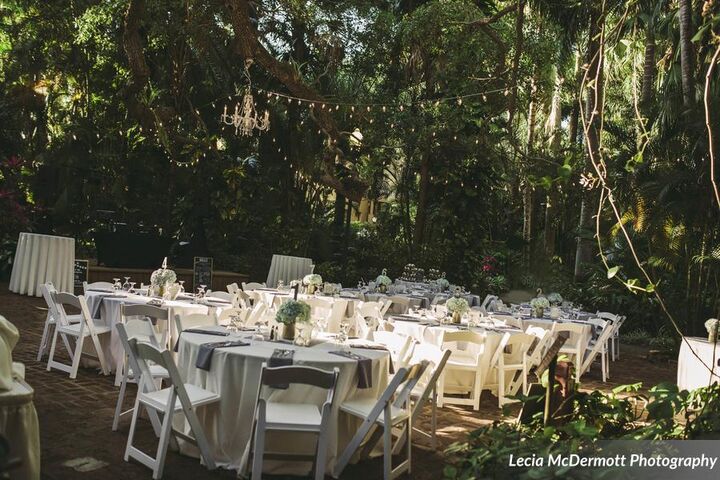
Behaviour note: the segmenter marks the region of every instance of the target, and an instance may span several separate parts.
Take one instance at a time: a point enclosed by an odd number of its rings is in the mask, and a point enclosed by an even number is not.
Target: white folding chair
[[[410,394],[427,367],[428,361],[399,369],[383,392],[377,400],[363,397],[351,399],[340,405],[340,411],[361,418],[363,422],[336,462],[333,477],[338,478],[354,454],[370,433],[370,437],[367,441],[359,457],[366,458],[382,436],[384,459],[383,465],[384,479],[389,480],[396,478],[406,472],[411,475],[412,418]],[[407,458],[393,469],[392,462],[392,429],[401,426],[408,432],[408,437],[405,443]]]
[[[217,317],[217,325],[223,325],[228,324],[230,320],[234,317],[240,318],[239,319],[242,324],[246,322],[248,314],[250,313],[250,310],[246,308],[238,308],[234,307],[232,308],[228,308],[221,310]]]
[[[529,389],[527,380],[530,371],[540,363],[547,350],[552,344],[554,337],[552,330],[548,330],[538,326],[527,326],[525,333],[535,337],[535,343],[524,356],[523,363],[523,373],[522,375],[523,391],[526,395]],[[515,379],[511,387],[516,392],[516,383],[519,379]]]
[[[184,384],[170,353],[168,350],[161,350],[147,343],[141,343],[132,338],[128,344],[141,372],[141,380],[143,387],[138,389],[124,457],[125,462],[132,458],[153,470],[153,479],[157,480],[162,477],[166,454],[171,435],[196,444],[208,469],[214,469],[215,465],[208,441],[196,415],[196,409],[220,401],[220,395],[191,384]],[[149,412],[154,411],[162,415],[162,422],[156,456],[155,459],[133,445],[134,435],[142,406]],[[149,361],[166,369],[169,375],[170,386],[159,390],[151,380],[152,376]],[[172,428],[174,415],[182,411],[194,438]]]
[[[127,319],[123,318],[123,323],[116,323],[116,329],[125,353],[123,367],[118,366],[118,371],[124,371],[120,385],[120,390],[113,419],[112,430],[117,431],[120,417],[132,412],[132,409],[123,412],[122,408],[128,383],[137,383],[139,388],[144,388],[144,384],[139,379],[141,370],[129,346],[129,339],[147,342],[157,347],[161,346],[161,341],[150,320],[146,318],[141,319],[137,318]],[[153,381],[158,381],[161,385],[162,379],[168,378],[169,374],[163,366],[152,364],[149,369]],[[149,415],[157,436],[160,434],[160,422],[157,416],[157,412],[151,411]]]
[[[437,390],[438,384],[448,359],[451,354],[451,350],[442,350],[437,346],[429,344],[418,344],[414,348],[410,363],[417,364],[425,360],[429,362],[427,367],[411,392],[411,397],[413,401],[412,412],[412,423],[414,432],[430,438],[432,448],[436,450],[437,410],[437,401],[438,397]],[[417,427],[417,421],[423,411],[423,407],[429,400],[431,404],[431,430],[429,434]],[[393,450],[393,454],[399,454],[407,435],[407,430],[402,430]]]
[[[503,336],[491,362],[491,366],[497,375],[497,394],[499,407],[511,401],[507,396],[514,395],[519,390],[520,382],[514,382],[516,376],[519,374],[522,379],[523,391],[527,389],[527,381],[525,369],[525,358],[529,348],[535,341],[535,337],[525,333],[505,333]]]
[[[43,356],[49,348],[50,341],[50,337],[53,333],[59,316],[55,303],[52,298],[51,293],[58,293],[54,286],[49,282],[44,284],[40,287],[42,295],[48,307],[48,313],[46,317],[44,328],[37,354],[37,361],[40,362]],[[72,357],[73,353],[68,340],[65,334],[61,334],[61,338],[69,356]],[[79,323],[81,320],[79,313],[72,315],[66,315],[68,322],[72,324]]]
[[[310,307],[310,314],[311,318],[314,322],[323,321],[327,323],[327,333],[339,333],[339,322],[333,325],[331,321],[332,307],[332,302],[327,299],[311,297],[304,300]]]
[[[413,339],[411,337],[397,333],[377,330],[378,331],[373,332],[372,339],[375,342],[385,346],[390,353],[393,363],[397,367],[402,367],[407,365],[408,361],[412,354],[414,343]]]
[[[114,283],[101,281],[90,283],[83,281],[83,294],[87,293],[88,289],[107,290],[112,291],[114,288]]]
[[[211,291],[206,294],[206,299],[216,299],[227,302],[233,303],[235,299],[235,295],[224,291]]]
[[[381,314],[384,318],[386,316],[389,310],[393,303],[392,300],[386,299],[381,299],[380,302],[382,306],[381,307]]]
[[[138,304],[121,304],[121,323],[127,323],[130,318],[137,317],[149,320],[155,334],[155,341],[158,346],[165,347],[168,345],[169,335],[169,321],[167,309],[150,305]],[[115,386],[120,386],[124,375],[128,365],[124,362],[116,368],[115,382]]]
[[[378,302],[365,302],[355,307],[355,334],[359,337],[365,339],[370,339],[374,331],[376,331],[383,321],[383,317],[381,311],[382,305]]]
[[[84,296],[77,296],[67,293],[56,293],[50,294],[59,315],[54,334],[47,365],[47,372],[54,368],[69,373],[72,380],[76,378],[85,340],[89,336],[93,344],[104,375],[109,373],[102,348],[99,339],[99,335],[110,333],[110,328],[106,326],[96,326],[91,317]],[[58,335],[63,335],[75,338],[75,351],[71,356],[72,364],[68,365],[58,362],[54,358]],[[80,323],[70,323],[64,306],[70,306],[80,310]]]
[[[264,283],[252,282],[242,282],[242,290],[246,292],[257,289],[262,288],[266,288],[266,284],[263,282]]]
[[[269,368],[264,362],[262,365],[253,426],[254,433],[250,451],[253,455],[252,468],[252,480],[261,480],[262,474],[263,458],[265,454],[265,431],[305,432],[318,435],[315,455],[306,456],[273,452],[266,454],[274,458],[287,457],[295,461],[310,460],[314,462],[314,480],[323,480],[325,475],[325,467],[328,445],[328,427],[339,371],[337,367],[331,372],[304,366],[290,366]],[[327,396],[322,406],[306,403],[298,403],[276,402],[264,397],[263,393],[269,393],[275,385],[292,385],[299,384],[327,390]]]
[[[251,327],[265,322],[266,315],[268,314],[268,307],[263,303],[256,303],[255,305],[249,313],[245,325]]]
[[[602,319],[611,321],[613,325],[614,330],[609,342],[610,350],[610,356],[613,361],[619,360],[620,342],[619,331],[626,318],[625,316],[617,315],[607,312],[602,312],[598,311],[595,317]]]
[[[498,297],[494,295],[489,294],[488,293],[481,304],[480,309],[485,312],[489,311],[491,302],[492,302],[498,299]]]
[[[603,382],[606,382],[609,375],[608,345],[614,332],[613,323],[609,320],[605,320],[598,318],[591,318],[587,322],[594,326],[595,333],[597,336],[595,339],[590,341],[580,363],[579,369],[581,370],[580,375],[588,371],[595,357],[599,354],[600,358]]]
[[[181,332],[189,328],[205,327],[218,325],[218,318],[212,314],[192,313],[190,314],[175,314],[175,320],[177,333],[179,336]]]
[[[569,336],[567,340],[558,353],[568,355],[575,364],[576,382],[579,382],[581,374],[581,365],[587,344],[585,335],[586,325],[569,322],[564,322],[560,323],[556,322],[553,325],[553,334],[557,335],[563,332],[568,332]]]
[[[241,291],[239,286],[238,283],[234,282],[230,284],[229,283],[226,287],[228,292],[229,293],[234,295],[237,291]]]
[[[450,349],[451,353],[445,368],[445,372],[458,371],[471,372],[474,376],[473,385],[451,385],[442,377],[438,383],[438,404],[441,408],[445,404],[472,405],[474,410],[479,410],[480,399],[485,380],[482,375],[481,363],[487,353],[485,347],[485,337],[480,333],[468,331],[447,331],[443,333],[442,348]],[[450,393],[468,394],[469,398],[462,398],[446,396]],[[465,350],[459,347],[465,345]]]

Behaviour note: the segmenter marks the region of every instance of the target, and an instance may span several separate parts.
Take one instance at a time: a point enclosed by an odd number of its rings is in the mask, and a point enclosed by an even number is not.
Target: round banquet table
[[[294,349],[294,365],[304,365],[330,371],[337,366],[340,371],[330,418],[326,472],[331,472],[337,459],[361,423],[358,419],[339,412],[339,405],[353,397],[377,398],[388,384],[389,355],[388,351],[352,348],[353,352],[372,359],[372,387],[361,389],[357,386],[357,361],[330,353],[339,350],[340,346],[331,342],[320,342],[308,347],[300,347],[285,342],[253,341],[246,339],[252,345],[217,349],[213,353],[210,368],[207,372],[195,366],[201,344],[219,341],[219,336],[185,332],[181,335],[177,362],[181,376],[187,382],[219,394],[221,402],[198,409],[198,415],[213,452],[216,463],[221,467],[242,472],[249,457],[248,451],[262,363],[268,362],[275,348]],[[316,436],[286,432],[268,432],[266,436],[266,452],[299,453],[314,453]],[[301,385],[292,385],[286,390],[273,389],[269,397],[271,401],[323,404],[327,390]],[[264,473],[307,475],[311,468],[308,462],[264,461]],[[199,457],[196,447],[181,441],[181,452]],[[187,428],[183,418],[176,419],[175,428]],[[242,331],[239,335],[231,334],[230,339],[243,338]]]
[[[72,238],[23,232],[19,234],[18,242],[14,259],[9,287],[10,292],[32,296],[41,297],[40,285],[51,281],[58,291],[73,291],[73,269],[75,258],[75,240]]]
[[[100,291],[88,290],[85,295],[91,315],[96,322],[111,328],[110,336],[103,335],[99,337],[108,368],[113,371],[124,362],[125,352],[117,332],[115,325],[121,322],[121,304],[136,305],[147,304],[151,299],[150,297],[122,292],[117,294]],[[184,300],[163,301],[162,308],[168,310],[169,322],[165,325],[160,325],[161,332],[168,328],[168,334],[169,346],[173,346],[177,340],[176,324],[174,319],[175,315],[183,315],[197,313],[205,314],[212,313],[218,314],[223,308],[230,308],[231,304],[220,304],[214,305],[197,304]],[[92,342],[86,342],[86,347],[89,351],[93,351]]]
[[[711,344],[706,338],[692,337],[684,337],[679,351],[678,362],[677,384],[680,389],[690,390],[702,387],[708,386],[711,379],[711,375],[708,366],[713,366],[712,382],[717,384],[720,380],[720,344]],[[691,352],[690,346],[702,360],[702,362]]]

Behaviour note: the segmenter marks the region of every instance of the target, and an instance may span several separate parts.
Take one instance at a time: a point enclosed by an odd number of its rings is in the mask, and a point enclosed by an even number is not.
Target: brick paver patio
[[[114,376],[104,377],[91,369],[81,369],[76,380],[70,380],[67,374],[58,371],[46,372],[46,362],[39,363],[35,360],[46,313],[42,299],[16,295],[8,292],[7,284],[0,284],[0,313],[17,326],[22,337],[13,353],[14,360],[25,363],[27,370],[26,380],[35,390],[35,405],[39,416],[42,451],[43,479],[150,479],[151,475],[149,470],[139,464],[123,462],[123,455],[130,420],[125,419],[116,433],[111,431],[112,417],[118,391],[113,385]],[[494,397],[488,395],[483,400],[480,411],[474,412],[471,408],[445,407],[439,411],[438,427],[439,449],[433,452],[427,444],[413,449],[413,479],[438,479],[442,477],[443,459],[442,449],[452,442],[462,440],[465,434],[478,426],[502,417]],[[618,385],[640,382],[647,387],[662,381],[675,381],[675,366],[646,360],[644,349],[623,346],[621,359],[611,364],[611,381],[602,384],[597,368],[584,378],[583,388],[608,390]],[[207,471],[197,459],[185,457],[171,451],[166,464],[164,479],[185,479],[236,478],[235,472],[221,470]],[[380,458],[346,468],[341,478],[366,480],[382,478]],[[156,446],[156,440],[148,422],[143,422],[137,434],[138,442],[151,453]],[[64,464],[68,461],[88,457],[98,462],[87,464],[88,471],[82,472]],[[134,398],[133,390],[129,390],[127,403],[128,409]],[[425,416],[424,423],[429,423],[429,416]]]

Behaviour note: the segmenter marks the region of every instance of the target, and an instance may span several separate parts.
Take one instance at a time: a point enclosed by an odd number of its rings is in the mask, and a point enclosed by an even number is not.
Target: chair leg
[[[116,431],[118,427],[119,421],[121,415],[123,402],[125,397],[125,393],[128,379],[128,375],[126,371],[123,377],[120,386],[120,390],[116,406],[112,427],[112,431]],[[140,386],[138,383],[138,389]],[[120,370],[120,367],[117,368]]]
[[[57,342],[58,333],[57,328],[55,328],[48,358],[48,361],[46,370],[49,371],[51,370],[51,364],[53,363],[55,350]]]
[[[324,480],[325,474],[325,467],[327,452],[327,425],[321,431],[318,438],[317,449],[314,472],[314,480]]]
[[[477,371],[476,369],[475,380],[473,395],[473,409],[478,412],[479,408],[482,390],[482,377],[478,369]]]
[[[498,407],[502,407],[504,399],[505,393],[505,370],[499,367],[498,370]]]
[[[412,458],[412,434],[413,430],[412,421],[412,415],[409,415],[407,421],[407,430],[408,434],[407,443],[407,452],[406,450],[407,458],[407,472],[409,476],[411,474]]]
[[[95,348],[101,367],[101,369],[104,375],[108,375],[110,373],[105,361],[104,353],[98,337],[95,333],[92,333],[91,338]]]
[[[70,379],[75,379],[76,378],[82,353],[85,337],[81,335],[81,336],[77,338],[75,352],[73,356],[72,367],[71,366]]]
[[[436,450],[437,446],[437,438],[436,434],[437,426],[437,393],[433,390],[433,399],[431,409],[431,445],[433,450]]]
[[[170,411],[166,412],[163,419],[162,427],[155,462],[155,467],[153,470],[153,479],[158,480],[161,478],[163,473],[165,460],[172,430],[173,411],[171,408]]]
[[[384,479],[388,480],[392,479],[392,430],[390,406],[388,404],[384,411],[384,420],[385,422],[383,428],[383,463]]]
[[[215,464],[211,449],[203,428],[200,423],[195,411],[190,407],[184,409],[186,418],[189,423],[197,445],[201,452],[201,455],[205,462],[207,468],[211,470],[215,470]]]
[[[256,421],[256,426],[254,444],[254,448],[252,464],[251,480],[262,480],[262,471],[265,437],[265,417],[264,412],[258,411],[258,417]]]
[[[130,451],[133,446],[132,442],[133,442],[137,420],[140,411],[140,407],[139,396],[135,400],[133,411],[130,428],[129,430],[124,457],[124,461],[129,461],[129,455]]]
[[[49,331],[50,329],[51,317],[51,313],[50,315],[49,311],[46,319],[42,336],[36,360],[40,362],[44,353],[47,348]]]

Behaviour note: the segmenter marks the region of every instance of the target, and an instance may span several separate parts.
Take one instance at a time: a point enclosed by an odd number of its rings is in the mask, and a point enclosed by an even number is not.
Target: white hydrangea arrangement
[[[439,278],[436,280],[436,284],[443,290],[447,290],[450,286],[450,285],[449,281],[445,278]]]
[[[462,314],[470,310],[470,306],[466,299],[462,297],[451,297],[446,303],[447,310],[453,313],[457,313]]]
[[[317,286],[322,285],[323,281],[322,277],[318,274],[307,274],[303,279],[303,284],[306,285],[312,285]]]
[[[705,327],[708,333],[708,340],[712,343],[717,342],[718,338],[718,331],[720,328],[720,320],[716,318],[709,318],[704,324]]]
[[[549,299],[543,296],[538,296],[540,297],[533,298],[530,302],[531,307],[534,309],[542,309],[549,308],[550,304]]]
[[[381,274],[376,278],[376,284],[379,285],[388,286],[392,284],[392,280],[387,276],[387,269],[383,269]]]
[[[151,275],[151,285],[157,287],[163,287],[169,284],[173,284],[176,282],[177,278],[176,274],[173,270],[165,268],[161,268],[154,271]]]
[[[560,305],[563,301],[563,297],[558,293],[556,292],[555,292],[548,294],[547,299],[551,305],[556,306]]]

